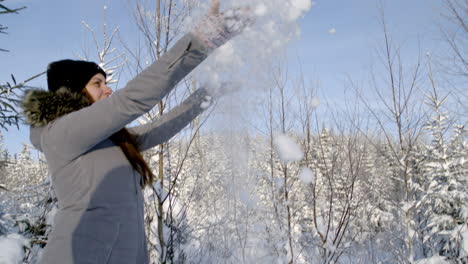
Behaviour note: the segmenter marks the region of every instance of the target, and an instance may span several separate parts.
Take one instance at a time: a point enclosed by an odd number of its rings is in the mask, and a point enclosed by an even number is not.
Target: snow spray
[[[195,70],[194,76],[200,83],[215,86],[224,83],[230,84],[234,87],[239,87],[240,91],[250,90],[263,91],[268,87],[265,75],[266,68],[274,58],[285,51],[289,43],[300,36],[300,30],[297,22],[312,6],[311,0],[251,0],[247,1],[229,0],[223,0],[221,8],[221,12],[226,9],[239,7],[247,5],[252,8],[256,18],[255,24],[247,28],[243,33],[215,51],[202,65]],[[206,13],[209,7],[210,1],[207,2],[188,19],[188,23],[199,20],[202,15]],[[245,98],[236,104],[245,109]]]
[[[255,24],[248,28],[242,33],[217,50],[201,65],[194,71],[193,76],[202,84],[217,86],[226,82],[238,91],[224,96],[215,111],[216,117],[211,123],[215,130],[226,136],[225,152],[229,153],[234,166],[238,170],[243,170],[248,168],[246,158],[248,150],[242,139],[247,132],[245,118],[256,114],[255,106],[263,103],[258,95],[265,94],[273,84],[268,77],[268,69],[274,59],[285,53],[289,44],[300,36],[300,29],[297,21],[308,12],[313,4],[311,0],[251,0],[247,1],[229,0],[223,0],[221,7],[221,12],[230,8],[248,6],[253,9],[256,19]],[[192,24],[208,11],[211,1],[207,1],[186,21]],[[246,186],[247,182],[239,182],[233,185]]]

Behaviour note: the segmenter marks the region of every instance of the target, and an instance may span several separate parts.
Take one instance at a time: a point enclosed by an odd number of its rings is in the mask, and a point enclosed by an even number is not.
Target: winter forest
[[[468,263],[468,144],[467,140],[468,66],[468,0],[442,0],[439,42],[446,48],[444,55],[422,50],[408,57],[394,37],[385,14],[385,0],[376,11],[376,21],[381,27],[374,67],[367,77],[349,76],[344,85],[345,103],[335,104],[332,98],[326,98],[318,76],[305,75],[300,69],[300,62],[283,56],[285,49],[300,38],[299,20],[315,7],[311,0],[254,0],[248,1],[256,15],[256,22],[242,34],[220,48],[182,82],[154,109],[132,124],[143,124],[157,118],[181,102],[200,85],[226,83],[231,89],[201,116],[168,142],[143,153],[157,178],[153,186],[144,189],[145,207],[145,225],[150,263]],[[36,76],[32,72],[30,80],[0,80],[0,264],[38,263],[53,223],[57,205],[44,156],[25,141],[20,153],[12,154],[6,149],[2,133],[16,128],[23,121],[17,103],[23,91]],[[77,58],[99,62],[108,74],[108,83],[120,83],[125,75],[134,76],[165,53],[208,9],[207,0],[157,0],[153,1],[130,1],[133,15],[131,22],[139,29],[140,42],[119,37],[119,26],[95,25],[82,21],[91,41],[91,48],[77,53]],[[0,1],[0,17],[15,13],[21,18],[22,6],[14,1]],[[223,7],[238,6],[245,1],[222,0]],[[103,17],[108,20],[106,10],[113,7],[103,6]],[[0,25],[0,32],[7,31],[6,25]],[[7,52],[0,44],[0,55]]]

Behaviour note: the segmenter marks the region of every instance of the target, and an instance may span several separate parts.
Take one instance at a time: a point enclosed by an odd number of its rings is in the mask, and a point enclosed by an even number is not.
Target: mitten
[[[193,33],[201,40],[205,43],[209,50],[213,50],[223,45],[229,40],[240,33],[248,26],[254,23],[254,15],[251,9],[247,7],[230,9],[220,13],[219,10],[219,0],[213,0],[210,10],[194,28]]]
[[[240,86],[232,82],[223,82],[219,84],[209,84],[211,85],[206,84],[201,86],[203,90],[205,90],[206,94],[203,97],[201,101],[200,108],[205,109],[209,107],[217,100],[221,97],[227,94],[233,93],[239,90],[240,90]]]

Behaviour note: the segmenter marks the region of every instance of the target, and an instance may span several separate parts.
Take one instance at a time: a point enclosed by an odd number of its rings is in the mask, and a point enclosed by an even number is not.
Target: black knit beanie
[[[93,62],[82,61],[68,60],[62,60],[53,62],[48,65],[47,74],[48,90],[54,92],[58,90],[59,88],[64,86],[68,88],[73,92],[80,92],[84,89],[86,85],[95,74],[100,73],[106,77],[106,74],[103,69]]]

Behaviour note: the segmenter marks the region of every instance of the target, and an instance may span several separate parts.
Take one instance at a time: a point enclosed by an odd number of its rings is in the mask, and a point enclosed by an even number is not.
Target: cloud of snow
[[[286,10],[288,10],[288,20],[291,21],[297,20],[298,18],[302,16],[302,14],[310,9],[313,3],[309,0],[292,0],[288,2],[290,2],[290,7]],[[287,2],[289,1],[285,1],[283,2]]]
[[[331,35],[337,34],[336,33],[336,29],[334,28],[330,28],[332,29],[329,29],[328,33]]]
[[[268,11],[268,9],[266,5],[262,3],[261,3],[257,5],[254,11],[256,16],[260,16],[259,17],[266,15]]]
[[[224,11],[232,8],[250,6],[256,16],[255,24],[247,28],[243,32],[215,51],[207,60],[194,70],[192,74],[197,81],[210,87],[221,87],[224,83],[229,85],[222,88],[226,95],[222,97],[216,108],[215,114],[210,120],[210,125],[217,130],[231,129],[243,131],[246,127],[246,119],[252,118],[252,113],[257,113],[257,107],[263,104],[264,98],[260,98],[271,88],[271,77],[267,74],[274,60],[284,55],[289,45],[300,37],[300,28],[298,22],[312,7],[312,0],[252,0],[248,1],[224,0],[221,5],[220,11]],[[198,9],[193,11],[190,18],[186,20],[184,25],[186,30],[190,31],[193,27],[208,10],[210,1],[206,1]]]
[[[248,28],[241,34],[230,41],[222,47],[218,49],[199,67],[193,73],[197,80],[210,85],[223,82],[229,82],[238,87],[242,87],[248,89],[264,90],[268,87],[265,82],[261,77],[270,61],[286,50],[289,44],[300,36],[300,31],[297,21],[309,11],[312,5],[311,0],[254,0],[248,1],[226,0],[222,2],[221,11],[242,6],[248,6],[252,8],[253,12],[256,16],[256,20],[255,24]],[[187,31],[207,12],[210,2],[206,1],[186,22]]]
[[[312,0],[252,0],[248,1],[222,0],[220,10],[222,12],[232,8],[249,6],[256,17],[255,23],[240,34],[218,49],[201,65],[195,69],[192,74],[197,81],[210,87],[223,87],[222,89],[227,91],[227,95],[222,97],[221,103],[217,104],[215,118],[210,118],[211,126],[218,130],[231,130],[241,131],[246,129],[245,118],[250,117],[256,112],[256,106],[263,103],[256,95],[263,94],[270,88],[271,79],[265,74],[273,59],[283,55],[291,42],[300,38],[300,30],[298,22],[312,7]],[[190,31],[203,15],[207,13],[210,6],[210,1],[205,1],[197,10],[193,10],[192,14],[184,23],[185,31]],[[238,163],[243,163],[242,158],[234,161]],[[248,167],[244,165],[236,164],[242,167]],[[229,87],[222,86],[227,83]]]
[[[18,234],[11,234],[5,237],[0,237],[0,263],[11,264],[17,264],[22,263],[23,257],[24,257],[23,246],[26,242],[28,240]]]
[[[292,139],[288,136],[284,134],[278,134],[274,136],[273,142],[276,150],[280,158],[283,162],[289,162],[300,161],[303,157],[303,153],[299,145]]]
[[[229,183],[229,189],[226,196],[245,205],[247,209],[256,209],[262,206],[253,195],[256,182],[248,177],[249,164],[247,143],[243,143],[246,137],[243,137],[247,125],[244,118],[257,114],[255,107],[262,102],[254,95],[263,94],[271,88],[271,79],[265,74],[270,66],[272,61],[283,55],[292,42],[300,37],[300,29],[297,21],[308,12],[312,5],[311,0],[251,0],[247,1],[223,0],[220,9],[223,11],[233,7],[250,6],[256,17],[256,22],[242,33],[218,49],[201,65],[195,69],[192,75],[199,83],[214,87],[221,87],[229,92],[217,105],[215,114],[216,118],[210,118],[211,125],[225,136],[223,152],[232,162],[229,167],[233,174],[223,176]],[[279,155],[286,161],[293,161],[302,159],[303,155],[298,145],[286,136],[279,135],[275,141]],[[188,32],[208,10],[210,1],[205,1],[198,10],[194,10],[190,17],[185,23],[185,28]],[[276,186],[280,189],[284,184],[284,180],[278,179]],[[223,85],[228,83],[229,87]]]

